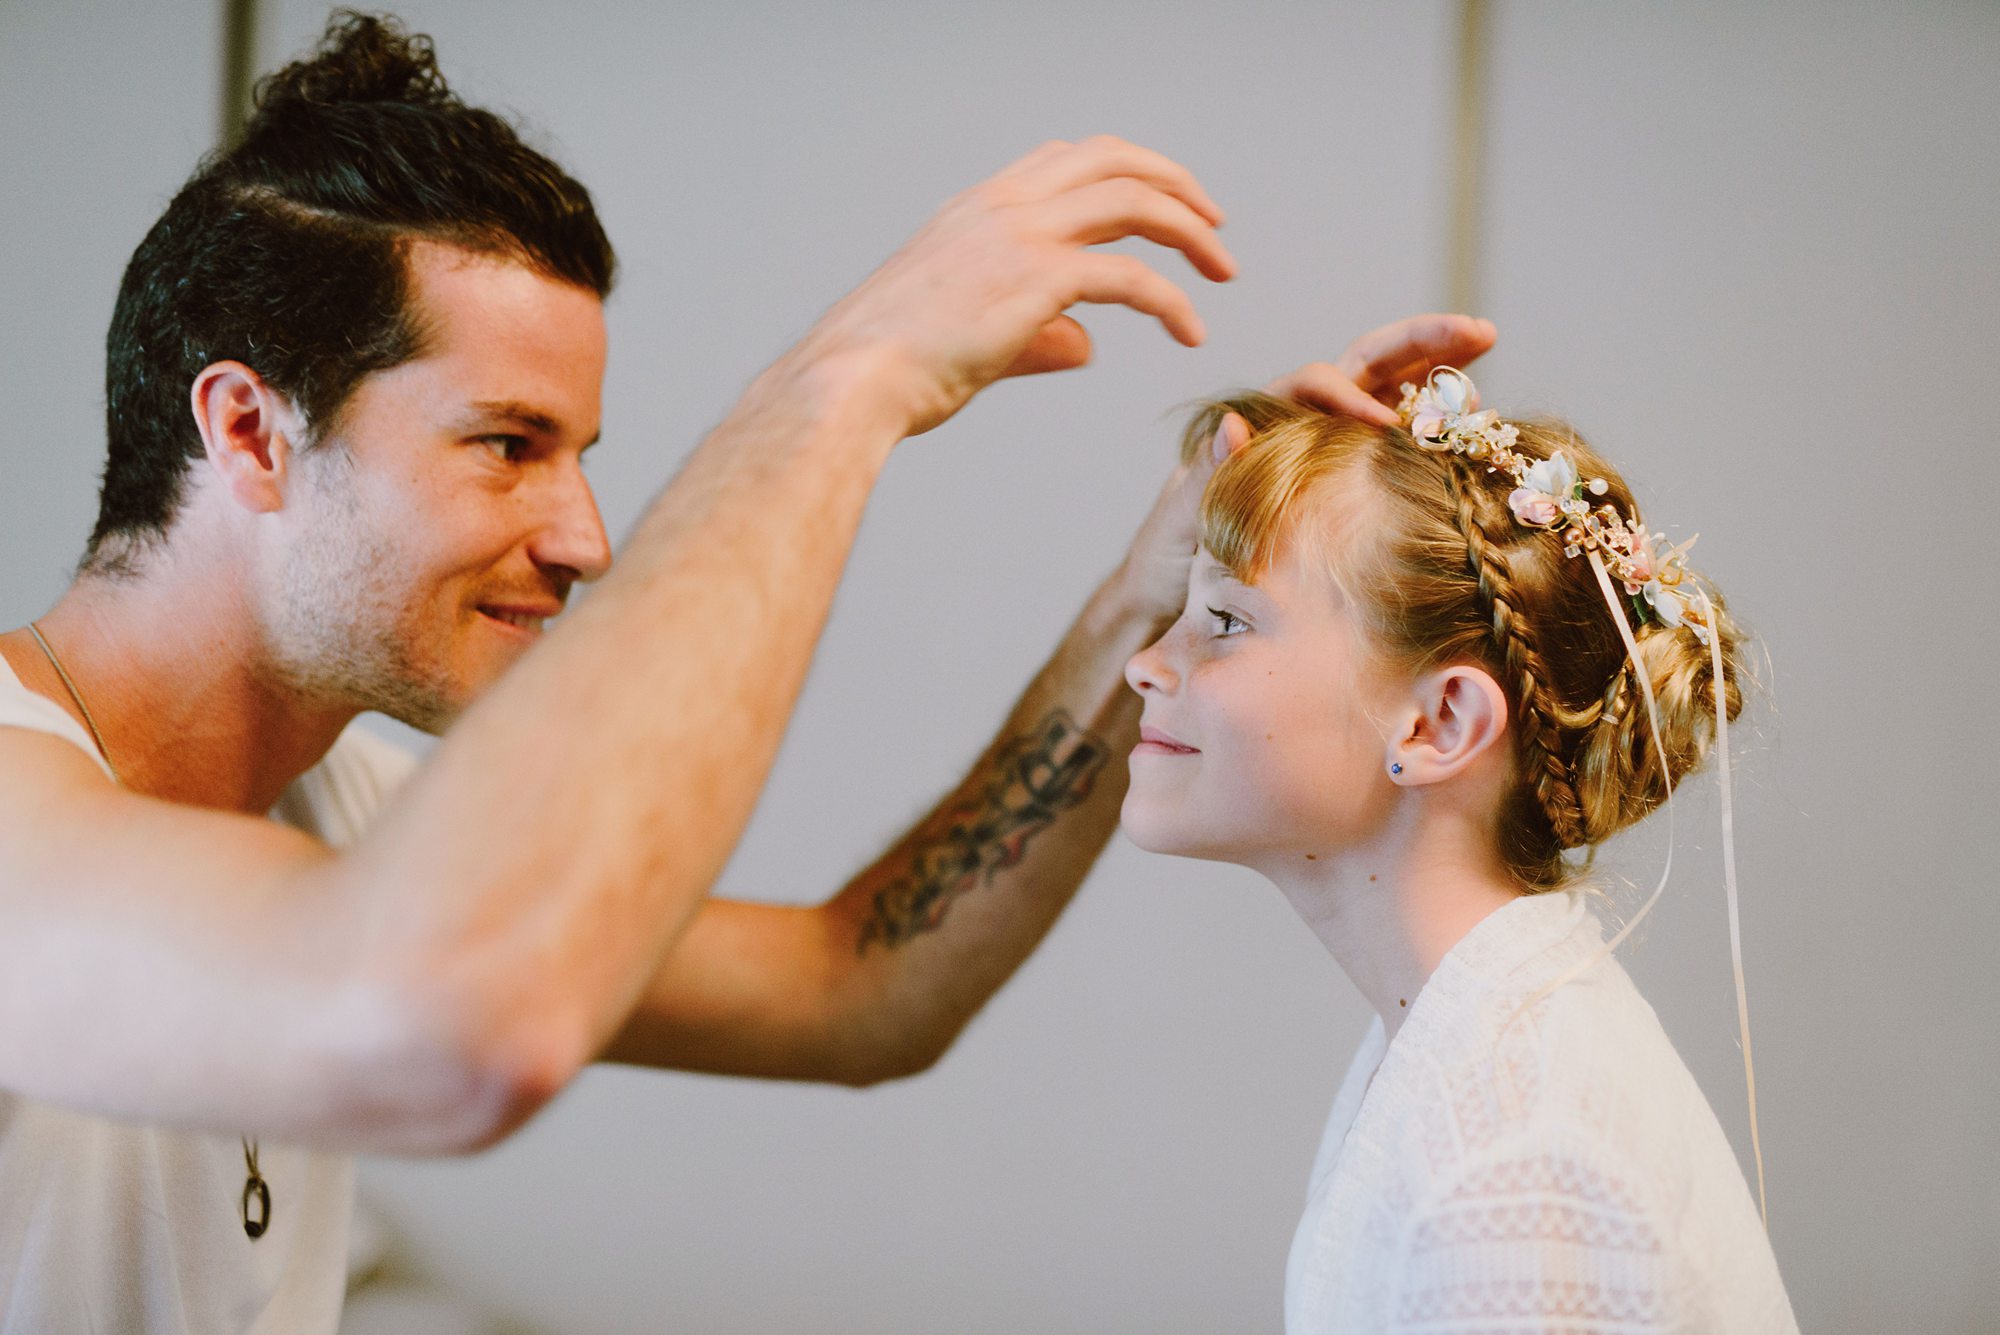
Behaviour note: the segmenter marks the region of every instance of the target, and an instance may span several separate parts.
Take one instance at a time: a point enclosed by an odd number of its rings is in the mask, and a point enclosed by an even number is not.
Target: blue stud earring
[[[1399,762],[1393,763],[1390,767],[1390,773],[1393,775],[1400,775],[1405,767]]]

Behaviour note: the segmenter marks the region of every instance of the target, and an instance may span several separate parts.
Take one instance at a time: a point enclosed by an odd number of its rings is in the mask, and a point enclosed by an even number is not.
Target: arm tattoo
[[[999,751],[980,791],[936,818],[911,855],[908,871],[873,897],[874,910],[857,940],[857,955],[877,942],[889,950],[941,925],[954,899],[1022,861],[1028,840],[1052,824],[1059,813],[1084,803],[1111,750],[1101,738],[1079,727],[1065,711],[1057,709],[1028,732],[1008,741]]]

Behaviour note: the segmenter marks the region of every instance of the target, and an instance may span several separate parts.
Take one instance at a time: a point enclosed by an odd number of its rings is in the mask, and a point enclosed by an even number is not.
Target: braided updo
[[[1654,689],[1669,772],[1662,772],[1632,665],[1588,560],[1567,557],[1555,533],[1520,524],[1506,502],[1512,480],[1462,456],[1422,449],[1402,427],[1380,428],[1259,393],[1209,404],[1190,423],[1183,444],[1187,459],[1211,439],[1225,413],[1238,412],[1251,424],[1251,441],[1219,467],[1202,500],[1203,544],[1238,577],[1253,582],[1286,540],[1302,533],[1324,488],[1362,483],[1378,500],[1359,509],[1367,521],[1335,543],[1320,533],[1308,545],[1356,606],[1386,667],[1413,677],[1449,663],[1476,663],[1492,674],[1508,697],[1517,781],[1500,814],[1499,847],[1512,871],[1529,890],[1556,889],[1569,877],[1562,850],[1598,843],[1641,819],[1665,800],[1673,784],[1699,764],[1713,741],[1715,681],[1709,648],[1688,631],[1652,621],[1634,626],[1641,670]],[[1519,422],[1515,451],[1538,460],[1562,450],[1583,477],[1604,478],[1609,488],[1601,498],[1629,516],[1641,513],[1621,476],[1574,432],[1556,422]],[[1738,629],[1711,588],[1727,680],[1724,707],[1732,720],[1740,711]]]

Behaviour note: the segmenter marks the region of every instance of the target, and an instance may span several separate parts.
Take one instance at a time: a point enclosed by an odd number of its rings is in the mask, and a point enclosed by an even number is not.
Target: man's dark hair
[[[259,82],[254,113],[239,142],[206,158],[139,245],[124,275],[107,340],[107,462],[84,570],[100,574],[129,573],[138,550],[167,531],[178,510],[189,463],[203,454],[187,399],[194,376],[216,360],[241,360],[292,401],[319,440],[363,377],[421,355],[424,329],[411,305],[406,256],[412,242],[427,239],[512,258],[546,275],[608,296],[615,257],[585,189],[493,112],[465,105],[444,83],[429,38],[410,35],[393,19],[336,10],[316,51]]]

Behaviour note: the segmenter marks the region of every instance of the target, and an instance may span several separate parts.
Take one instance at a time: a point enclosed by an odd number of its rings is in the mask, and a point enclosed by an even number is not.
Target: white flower
[[[1685,602],[1681,595],[1655,578],[1647,581],[1642,587],[1643,595],[1664,624],[1677,628],[1684,624]]]
[[[1436,370],[1425,390],[1440,413],[1447,417],[1463,416],[1476,410],[1479,402],[1477,391],[1468,377],[1453,368],[1444,367]]]
[[[1574,466],[1560,450],[1548,458],[1532,465],[1519,481],[1523,488],[1560,500],[1569,498],[1574,489],[1577,477]]]
[[[1410,409],[1410,432],[1422,444],[1431,449],[1454,448],[1454,438],[1471,437],[1498,423],[1498,414],[1494,412],[1477,413],[1478,395],[1470,379],[1454,368],[1440,367],[1435,370],[1423,388],[1415,393]]]

